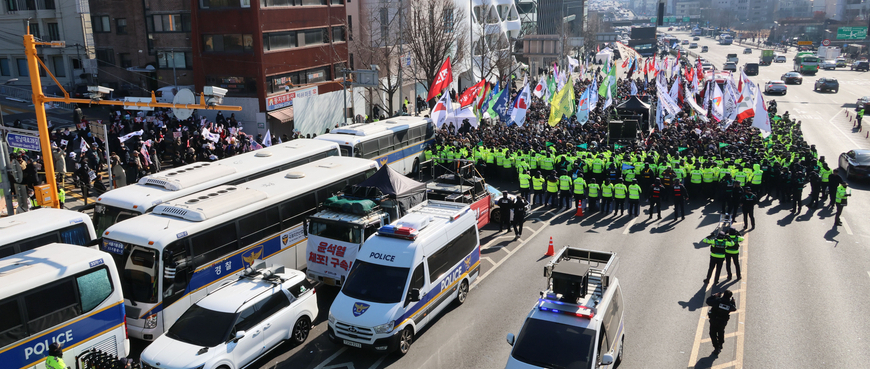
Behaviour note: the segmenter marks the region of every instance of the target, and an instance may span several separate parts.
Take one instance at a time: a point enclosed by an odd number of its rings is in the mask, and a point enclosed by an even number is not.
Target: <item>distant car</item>
[[[862,107],[863,107],[868,103],[870,103],[870,96],[864,96],[860,98],[859,98],[856,103],[856,109]]]
[[[702,70],[706,72],[706,71],[711,70],[715,70],[715,67],[711,64],[707,62],[703,62],[702,65]]]
[[[732,62],[729,62],[724,64],[723,69],[725,71],[737,72],[737,64]]]
[[[819,67],[825,70],[835,70],[837,65],[835,60],[824,60]]]
[[[757,76],[759,73],[759,64],[757,63],[745,63],[743,69],[744,69],[744,73],[748,76]]]
[[[695,41],[699,41],[700,39],[700,37],[696,36],[694,36],[692,40]]]
[[[673,31],[674,28],[672,27],[670,27],[669,26],[668,31]]]
[[[698,44],[693,42],[689,46],[690,49],[698,48]]]
[[[816,81],[814,85],[814,91],[819,91],[821,92],[830,91],[835,93],[838,92],[839,86],[838,80],[834,78],[830,78],[824,77],[826,78],[821,78]]]
[[[783,55],[776,55],[774,58],[774,62],[777,63],[786,63],[787,61],[786,57]]]
[[[743,52],[743,54],[750,54],[752,53],[752,49],[750,48],[745,48]]]
[[[704,46],[701,48],[701,52],[708,52],[708,46]]]
[[[687,45],[689,44],[689,40],[685,39],[687,40],[682,40],[681,43],[683,45]]]
[[[841,67],[845,67],[847,66],[847,62],[845,58],[844,58],[841,57],[836,59],[836,65],[838,68]]]
[[[857,71],[870,71],[870,62],[869,62],[865,60],[860,60],[862,61],[856,61],[851,65],[850,70]]]
[[[765,93],[769,94],[778,93],[784,96],[787,92],[787,87],[784,81],[768,81],[765,85]]]
[[[789,84],[802,84],[802,76],[800,73],[796,72],[787,72],[781,76],[781,79],[784,83]]]
[[[844,173],[846,178],[866,178],[870,177],[870,150],[864,149],[857,150],[851,150],[839,155],[839,167],[842,173]]]

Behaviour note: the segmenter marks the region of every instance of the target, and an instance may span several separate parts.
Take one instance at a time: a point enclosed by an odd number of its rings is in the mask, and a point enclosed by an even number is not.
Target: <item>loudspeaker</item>
[[[636,137],[638,124],[638,120],[624,120],[622,131],[622,136],[620,137],[629,138]]]
[[[663,20],[665,8],[665,4],[664,2],[660,2],[656,5],[658,5],[657,14],[657,26],[663,26]]]
[[[622,122],[624,121],[610,121],[608,125],[609,138],[613,139],[617,139],[621,137],[624,123]]]

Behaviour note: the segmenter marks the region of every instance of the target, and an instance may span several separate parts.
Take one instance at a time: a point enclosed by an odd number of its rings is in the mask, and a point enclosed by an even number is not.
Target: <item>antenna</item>
[[[173,104],[180,105],[187,105],[196,104],[196,100],[193,92],[188,89],[180,89],[173,99]],[[192,115],[193,109],[173,108],[172,111],[176,118],[180,120],[186,120]]]

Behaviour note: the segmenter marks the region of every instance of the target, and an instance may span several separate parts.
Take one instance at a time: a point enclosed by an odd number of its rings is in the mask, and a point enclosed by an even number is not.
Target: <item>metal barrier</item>
[[[0,85],[0,94],[6,99],[23,103],[32,104],[32,90],[10,86],[6,86]],[[46,109],[64,109],[73,110],[74,106],[73,104],[58,102],[50,102],[46,104]],[[46,94],[46,96],[53,97],[62,97],[55,94]]]
[[[92,349],[82,353],[76,357],[76,369],[143,369],[143,367],[140,363],[132,362],[128,366],[121,362],[119,357],[96,349]]]

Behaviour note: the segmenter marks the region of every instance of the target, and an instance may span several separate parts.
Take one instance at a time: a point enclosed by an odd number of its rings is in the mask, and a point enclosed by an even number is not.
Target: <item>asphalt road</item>
[[[702,284],[710,252],[699,241],[709,234],[719,220],[718,207],[690,199],[690,212],[684,221],[676,221],[670,208],[663,209],[664,220],[648,220],[643,211],[639,219],[596,215],[579,218],[572,212],[537,209],[526,224],[523,238],[497,232],[490,226],[482,231],[483,272],[464,305],[450,309],[420,334],[406,357],[386,356],[333,345],[325,338],[325,318],[336,291],[321,287],[317,293],[322,312],[308,342],[296,348],[287,343],[256,363],[254,368],[504,368],[510,349],[504,336],[517,332],[545,284],[541,269],[550,236],[558,248],[565,245],[617,252],[621,259],[618,277],[623,289],[626,307],[626,340],[622,368],[751,368],[864,367],[870,360],[869,332],[870,300],[863,294],[870,290],[870,228],[860,214],[870,205],[867,182],[849,181],[853,192],[843,216],[844,226],[834,229],[832,210],[803,209],[798,215],[776,201],[763,201],[756,211],[757,227],[747,232],[742,251],[743,279],[710,286]],[[840,153],[851,148],[870,148],[866,133],[853,131],[847,115],[870,82],[870,74],[846,70],[820,71],[817,76],[836,76],[842,87],[837,94],[812,92],[813,77],[807,76],[803,85],[790,87],[786,96],[774,96],[780,110],[800,119],[806,138],[834,166]],[[712,355],[704,304],[705,297],[726,287],[734,291],[738,306],[726,330],[725,348],[720,355]],[[738,52],[742,64],[761,55],[757,48],[751,55],[742,55],[743,45],[719,46],[712,39],[702,38],[699,44],[711,47],[704,56],[721,68],[727,53]],[[760,85],[792,69],[791,61],[760,68],[760,75],[751,79]]]

